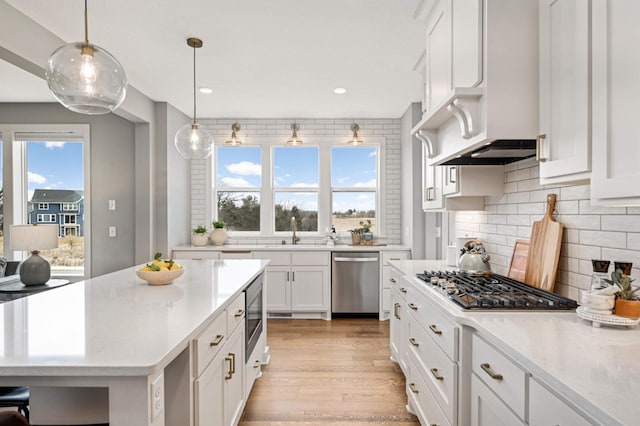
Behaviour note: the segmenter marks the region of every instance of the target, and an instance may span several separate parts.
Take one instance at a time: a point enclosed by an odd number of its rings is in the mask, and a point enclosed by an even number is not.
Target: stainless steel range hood
[[[530,140],[527,139],[523,140],[496,140],[477,149],[466,153],[443,163],[440,165],[504,165],[532,157],[536,155],[536,141],[532,139]]]

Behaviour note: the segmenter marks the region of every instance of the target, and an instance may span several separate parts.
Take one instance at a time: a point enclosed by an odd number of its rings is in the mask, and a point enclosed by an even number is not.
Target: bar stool
[[[5,411],[0,413],[0,426],[29,426],[29,423],[25,417],[19,413],[15,411]]]
[[[28,407],[29,403],[29,387],[0,387],[0,407],[17,407],[18,411],[28,420],[29,418],[29,411]]]

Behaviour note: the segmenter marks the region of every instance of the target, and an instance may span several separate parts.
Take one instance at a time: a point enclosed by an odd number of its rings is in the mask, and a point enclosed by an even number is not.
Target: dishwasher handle
[[[377,257],[362,258],[348,257],[335,257],[333,260],[337,262],[378,262],[378,261]]]

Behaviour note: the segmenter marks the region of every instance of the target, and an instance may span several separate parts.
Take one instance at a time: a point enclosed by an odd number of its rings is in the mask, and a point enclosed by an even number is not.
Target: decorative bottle
[[[602,260],[592,260],[593,271],[591,277],[591,292],[602,288],[607,285],[603,280],[609,278],[608,273],[610,261]]]

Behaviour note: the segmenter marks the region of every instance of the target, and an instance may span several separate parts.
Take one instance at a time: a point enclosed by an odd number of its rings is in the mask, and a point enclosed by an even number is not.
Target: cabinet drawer
[[[291,252],[254,252],[254,258],[259,259],[266,259],[270,260],[269,266],[290,266],[291,260]]]
[[[472,371],[501,399],[522,419],[525,419],[525,399],[526,379],[527,373],[518,366],[510,359],[488,343],[481,339],[478,335],[474,334],[472,338]]]
[[[412,285],[408,287],[407,300],[408,311],[412,313],[418,323],[427,331],[430,338],[453,362],[457,362],[458,358],[458,336],[459,330],[455,323],[447,318],[422,294]]]
[[[196,376],[200,376],[209,363],[224,345],[228,336],[226,329],[226,314],[220,313],[210,324],[195,340],[195,358]]]
[[[407,251],[383,251],[381,252],[382,264],[383,266],[387,266],[389,261],[392,260],[405,260],[409,259],[409,252]]]
[[[173,259],[218,259],[220,254],[216,251],[173,251]]]
[[[330,265],[330,256],[329,252],[295,252],[291,253],[293,266],[326,266]]]
[[[403,275],[400,271],[392,267],[383,267],[383,288],[391,288],[400,286],[401,282],[401,279]]]
[[[249,250],[222,250],[219,255],[219,259],[249,259],[253,258],[253,253]]]
[[[235,329],[239,324],[243,323],[245,316],[245,295],[243,291],[226,309],[227,323],[227,334],[230,335]]]
[[[416,363],[415,354],[410,354],[408,362],[408,374],[406,380],[406,390],[409,402],[419,419],[421,424],[426,425],[433,425],[446,426],[450,424],[447,418],[440,408],[433,395],[424,381],[421,375],[417,373],[419,368]]]
[[[408,322],[408,329],[407,342],[409,350],[415,361],[415,365],[418,369],[418,372],[436,400],[442,410],[451,424],[456,424],[457,396],[457,365],[451,361],[437,345],[434,345],[427,331],[421,326],[417,324],[414,317],[411,317]]]
[[[471,374],[471,426],[484,426],[488,425],[495,426],[525,426],[525,423],[518,418],[485,384],[485,383],[474,374]],[[545,426],[548,426],[553,423],[549,423]]]
[[[558,397],[535,380],[529,380],[529,395],[530,400],[529,423],[531,426],[558,425],[585,426],[592,425],[582,415],[577,412]]]

